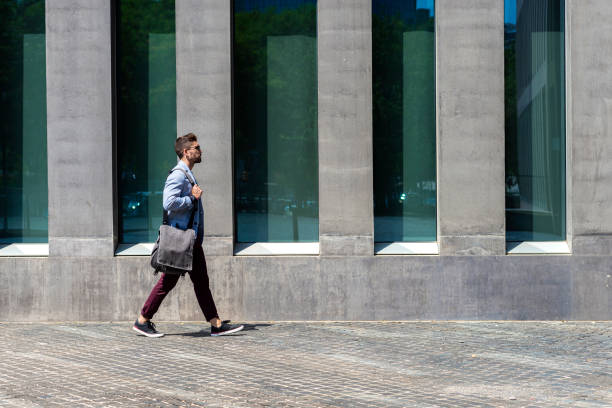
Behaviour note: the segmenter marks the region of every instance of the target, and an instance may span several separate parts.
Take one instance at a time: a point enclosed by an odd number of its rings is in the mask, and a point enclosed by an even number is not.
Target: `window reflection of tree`
[[[316,74],[316,0],[268,0],[250,1],[236,0],[234,4],[234,135],[236,210],[238,214],[262,214],[255,218],[263,222],[265,216],[289,217],[292,240],[300,240],[302,235],[298,233],[298,218],[310,218],[313,226],[318,216],[318,180]],[[280,64],[269,58],[275,58],[268,48],[274,43],[292,38],[299,42],[300,37],[313,39],[312,55],[296,55],[312,64],[303,71],[288,72],[288,76],[271,76],[268,63]],[[305,81],[312,97],[308,103],[292,98],[293,84],[285,82],[291,77]],[[274,92],[275,98],[284,100],[282,110],[287,127],[278,124],[278,118],[268,118],[272,113],[268,98],[270,90]],[[304,173],[297,184],[295,171],[282,171],[283,164],[276,163],[276,169],[269,167],[269,160],[293,162],[295,168],[304,169]],[[266,240],[268,224],[255,226],[260,239]],[[273,120],[277,120],[274,135],[269,134]],[[279,157],[269,158],[270,151],[276,152]],[[307,73],[314,73],[314,78],[302,78]]]
[[[175,34],[175,0],[116,0],[117,107],[118,159],[118,184],[121,216],[119,218],[121,242],[151,242],[156,234],[157,226],[161,221],[161,192],[168,170],[176,164],[173,149],[173,141],[176,136],[175,131],[167,135],[168,143],[163,152],[167,152],[163,160],[154,160],[148,157],[148,145],[156,141],[149,140],[150,134],[149,111],[152,97],[163,97],[168,93],[163,90],[175,90],[175,76],[170,77],[155,89],[150,87],[149,67],[153,53],[151,38],[156,34]],[[164,43],[154,44],[159,47],[164,47]]]
[[[28,102],[24,97],[23,71],[24,67],[24,39],[26,35],[45,33],[45,0],[20,1],[16,0],[0,1],[0,15],[2,23],[0,30],[0,181],[0,242],[43,241],[47,238],[46,218],[47,210],[45,203],[41,202],[28,207],[28,201],[37,200],[33,197],[24,197],[23,188],[24,173],[29,171],[28,178],[35,181],[46,194],[47,173],[32,172],[24,163],[23,147],[24,137],[23,108]],[[46,118],[28,118],[46,123]],[[39,144],[42,150],[44,141],[27,141]],[[31,222],[36,217],[39,221]],[[44,48],[39,51],[45,53]]]
[[[373,4],[372,31],[373,53],[374,196],[375,233],[377,241],[435,240],[436,181],[435,171],[435,67],[433,60],[434,2],[375,0]],[[424,69],[423,74],[430,74],[429,84],[403,83],[411,80],[413,73],[410,69]],[[432,54],[431,63],[425,55],[404,55],[415,50]],[[430,107],[425,109],[411,109],[407,104],[419,103]],[[428,49],[427,43],[414,44],[421,40],[431,41],[432,48]],[[420,8],[425,2],[429,8]],[[419,34],[432,33],[431,37]],[[421,113],[429,112],[424,116],[417,116]]]

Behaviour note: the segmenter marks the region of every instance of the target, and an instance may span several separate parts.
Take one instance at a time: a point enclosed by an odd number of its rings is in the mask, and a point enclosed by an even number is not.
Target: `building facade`
[[[161,218],[160,193],[168,167],[174,164],[173,137],[195,132],[203,149],[203,161],[193,169],[204,190],[205,251],[212,290],[221,315],[237,320],[612,319],[612,124],[612,3],[604,0],[435,0],[424,1],[356,0],[209,0],[141,1],[155,16],[135,13],[123,0],[45,0],[43,22],[17,0],[14,13],[23,12],[22,31],[14,42],[19,65],[4,57],[3,128],[0,266],[0,321],[130,320],[138,313],[155,280],[147,259]],[[182,280],[155,317],[164,320],[203,320],[188,279]]]

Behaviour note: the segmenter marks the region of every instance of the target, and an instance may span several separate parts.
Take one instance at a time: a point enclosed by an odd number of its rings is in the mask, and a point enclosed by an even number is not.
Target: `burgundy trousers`
[[[200,307],[204,314],[207,322],[216,317],[218,318],[218,313],[209,286],[209,279],[207,273],[206,262],[201,244],[196,243],[194,246],[193,261],[193,269],[188,273],[193,283],[195,294]],[[162,274],[159,280],[152,290],[141,311],[141,315],[147,319],[151,319],[157,311],[163,300],[170,291],[174,288],[181,275],[167,274]]]

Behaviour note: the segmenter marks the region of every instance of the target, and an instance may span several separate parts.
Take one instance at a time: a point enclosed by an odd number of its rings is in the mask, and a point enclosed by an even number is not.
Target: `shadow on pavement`
[[[197,337],[210,337],[210,329],[206,329],[195,332],[173,333],[166,333],[165,336],[174,336]],[[244,336],[246,331],[253,331],[259,330],[260,327],[268,327],[273,325],[271,324],[243,324],[244,328],[243,330],[234,334],[230,334],[225,336]]]

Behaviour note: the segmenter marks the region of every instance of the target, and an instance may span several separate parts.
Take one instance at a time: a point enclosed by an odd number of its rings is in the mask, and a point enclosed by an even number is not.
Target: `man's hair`
[[[175,142],[175,151],[180,160],[183,155],[183,150],[188,149],[192,143],[197,141],[197,136],[192,133],[188,133],[188,134],[178,137]]]

